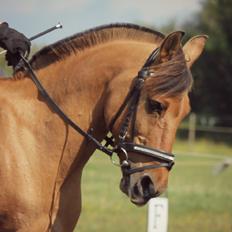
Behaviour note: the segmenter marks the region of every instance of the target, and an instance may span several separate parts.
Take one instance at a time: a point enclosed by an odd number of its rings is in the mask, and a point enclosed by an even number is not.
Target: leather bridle
[[[133,143],[135,132],[136,113],[141,91],[144,85],[145,80],[150,77],[156,74],[149,69],[150,65],[156,60],[159,53],[159,49],[155,49],[149,57],[140,71],[139,71],[132,84],[132,87],[128,94],[123,103],[113,118],[109,126],[109,131],[113,131],[112,130],[118,118],[125,112],[125,116],[123,119],[120,127],[118,139],[116,139],[112,136],[106,136],[106,141],[105,145],[104,145],[91,135],[91,133],[83,131],[79,126],[66,115],[54,101],[47,92],[42,85],[36,76],[30,64],[27,59],[21,56],[24,66],[28,72],[32,80],[36,86],[39,92],[43,97],[51,109],[59,115],[63,120],[63,121],[69,125],[80,134],[96,145],[96,148],[100,150],[112,158],[114,153],[120,154],[124,156],[124,158],[120,163],[124,175],[130,175],[137,172],[141,172],[148,169],[154,169],[164,167],[170,170],[174,164],[174,155],[170,153],[164,152],[159,150],[144,146]],[[134,153],[152,158],[152,161],[156,161],[156,164],[147,165],[140,167],[132,167],[133,162],[128,155],[128,153]],[[130,127],[130,135],[131,141],[126,141],[126,136],[129,132]]]
[[[139,102],[141,91],[147,78],[151,77],[156,74],[148,68],[154,63],[158,56],[159,52],[159,48],[156,48],[151,54],[140,71],[139,71],[132,84],[132,87],[124,101],[119,109],[113,118],[109,126],[109,129],[111,132],[118,118],[126,111],[125,116],[122,121],[120,128],[116,146],[115,145],[115,140],[113,136],[107,137],[106,141],[107,141],[106,145],[110,144],[112,146],[120,153],[120,151],[124,155],[124,159],[121,163],[121,167],[124,174],[129,175],[137,172],[141,172],[148,169],[155,169],[159,168],[164,167],[170,170],[174,164],[174,155],[170,153],[165,152],[145,146],[140,145],[133,143],[135,135],[135,128],[137,108]],[[158,164],[147,165],[140,167],[132,167],[133,162],[128,155],[128,153],[134,153],[152,158],[152,160],[158,162]],[[129,143],[126,139],[127,135],[131,140]]]

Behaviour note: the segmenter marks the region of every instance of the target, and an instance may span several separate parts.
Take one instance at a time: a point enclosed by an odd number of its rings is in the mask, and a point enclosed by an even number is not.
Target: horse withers
[[[144,205],[150,198],[160,195],[167,187],[169,171],[174,163],[174,157],[171,152],[178,126],[183,118],[189,113],[190,109],[188,94],[192,85],[192,77],[189,69],[201,54],[206,41],[206,36],[197,36],[192,38],[182,48],[181,41],[183,33],[177,31],[165,37],[160,33],[140,26],[128,24],[113,24],[92,29],[72,36],[44,48],[34,55],[30,63],[42,84],[56,104],[84,131],[98,141],[102,141],[110,130],[113,136],[111,143],[114,152],[118,154],[122,171],[121,190],[128,195],[131,201],[137,205]],[[86,163],[96,148],[96,143],[76,132],[48,103],[31,80],[30,72],[24,70],[16,73],[12,79],[1,80],[0,111],[1,138],[0,155],[0,232],[18,231],[22,232],[61,231],[68,232],[73,230],[81,212],[81,192],[80,187],[82,171]]]

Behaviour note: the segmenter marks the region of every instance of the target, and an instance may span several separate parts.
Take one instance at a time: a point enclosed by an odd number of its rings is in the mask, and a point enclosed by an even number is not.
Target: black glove
[[[27,38],[21,33],[11,28],[9,28],[7,23],[3,23],[1,24],[0,25],[0,47],[5,48],[3,49],[7,50],[6,56],[6,60],[7,60],[9,66],[11,66],[15,67],[19,62],[21,58],[20,55],[24,56],[30,52],[30,48],[31,44],[28,38]]]

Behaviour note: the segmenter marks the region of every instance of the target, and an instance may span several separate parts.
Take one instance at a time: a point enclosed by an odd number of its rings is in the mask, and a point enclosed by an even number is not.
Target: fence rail
[[[180,125],[179,130],[180,131],[187,131],[188,133],[188,138],[189,144],[194,144],[195,141],[197,137],[197,133],[201,132],[209,133],[212,135],[216,135],[218,138],[218,134],[220,134],[223,136],[219,137],[219,138],[223,140],[224,135],[225,136],[228,138],[228,136],[232,135],[232,127],[227,127],[215,126],[211,123],[204,123],[204,125],[198,122],[202,120],[197,120],[201,117],[193,113],[189,115],[188,122],[186,122],[186,121]],[[210,122],[212,120],[208,119],[210,120],[205,120]],[[231,119],[232,121],[232,116]],[[228,143],[228,139],[227,140]]]
[[[199,125],[201,126],[196,126],[195,129],[197,131],[207,132],[222,133],[228,133],[232,134],[232,128],[230,127],[217,127],[215,126],[211,127],[207,126],[203,126]],[[190,130],[190,127],[187,125],[182,125],[181,124],[180,129],[186,130]]]

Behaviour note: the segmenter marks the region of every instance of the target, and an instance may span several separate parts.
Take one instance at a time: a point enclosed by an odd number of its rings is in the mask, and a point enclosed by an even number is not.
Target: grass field
[[[167,193],[169,200],[169,232],[232,232],[232,167],[227,169],[219,175],[213,175],[213,169],[217,163],[224,160],[216,157],[205,157],[181,155],[177,156],[176,163],[170,175],[169,188]],[[95,154],[89,162],[84,172],[82,183],[83,209],[78,225],[74,232],[146,232],[147,207],[137,207],[133,205],[123,193],[121,193],[118,186],[121,174],[118,168],[112,166],[108,158],[101,154]],[[191,149],[195,154],[202,153],[218,154],[232,157],[232,148],[223,144],[216,144],[205,141],[199,141]],[[177,141],[174,150],[183,153],[189,148],[186,142]]]

